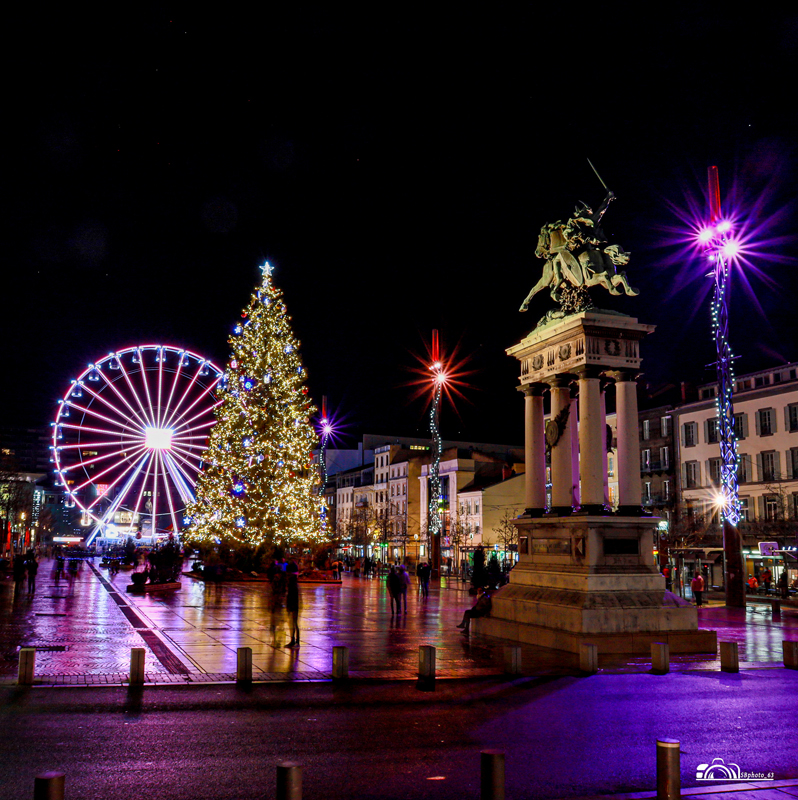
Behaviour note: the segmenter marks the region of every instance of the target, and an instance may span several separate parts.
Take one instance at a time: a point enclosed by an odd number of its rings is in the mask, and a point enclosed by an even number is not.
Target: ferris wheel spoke
[[[70,403],[70,407],[96,418],[104,421],[123,430],[129,429],[131,425],[131,420],[127,417],[123,416],[122,421],[118,421],[90,408]]]
[[[143,440],[142,435],[119,433],[105,429],[97,428],[88,426],[63,423],[59,423],[59,427],[63,429],[82,432],[86,431],[95,433],[104,434],[114,438],[136,441]],[[79,444],[80,447],[85,447],[86,445]],[[119,442],[112,442],[116,444]]]
[[[166,494],[169,513],[172,520],[172,528],[175,535],[178,531],[178,526],[169,483],[166,479],[168,473],[165,465],[163,456],[168,455],[164,450],[158,453],[162,471],[164,489]]]
[[[165,426],[172,426],[175,420],[180,418],[190,411],[206,394],[210,394],[216,386],[221,378],[221,373],[219,373],[213,382],[183,413],[180,410],[188,394],[195,385],[203,370],[203,364],[199,364],[196,371],[190,380],[184,391],[165,424]]]
[[[101,522],[104,523],[119,509],[131,488],[134,481],[141,469],[148,455],[145,455],[139,463],[137,468],[133,472],[123,488],[111,504],[106,512],[103,516]]]
[[[101,472],[91,476],[88,480],[73,489],[75,492],[80,491],[87,486],[94,483],[124,463],[128,459],[121,459]],[[110,484],[109,483],[108,491],[116,485],[127,472],[129,470],[125,470],[119,477]],[[80,463],[78,466],[82,466]]]
[[[204,408],[192,417],[183,420],[181,424],[174,427],[174,432],[176,433],[182,431],[187,426],[199,419],[205,417],[215,409],[221,402],[216,403],[209,408]],[[186,413],[193,409],[202,398],[200,396],[186,411]],[[209,422],[209,426],[214,424],[216,420]]]
[[[118,359],[119,366],[126,383],[129,389],[140,409],[142,416],[140,419],[136,413],[136,415],[142,422],[143,426],[152,425],[151,417],[147,417],[147,413],[145,408],[138,393],[135,389],[132,381],[121,359]],[[138,356],[142,375],[144,374],[143,356],[139,348],[136,348],[135,353]]]
[[[152,522],[152,536],[154,536],[157,529],[157,499],[158,477],[158,451],[156,451],[153,460],[153,472],[152,495],[151,499],[152,503],[152,512],[151,516]]]
[[[207,451],[207,444],[201,444],[203,445],[180,442],[173,442],[172,447],[173,450],[179,450],[188,456],[192,456],[196,457]]]
[[[172,409],[172,403],[174,396],[175,390],[180,379],[184,365],[183,358],[186,357],[184,351],[177,355],[177,368],[174,374],[169,393],[169,396],[165,406],[167,413],[172,413],[167,410]],[[161,427],[168,427],[166,412],[161,423]]]
[[[142,500],[146,491],[147,484],[151,470],[152,464],[152,458],[149,458],[147,464],[147,470],[142,480],[141,487],[138,494],[133,512],[133,518],[135,519],[139,514]],[[152,451],[148,451],[148,456],[152,457]]]
[[[216,423],[216,419],[210,420],[199,425],[188,428],[184,428],[182,427],[175,429],[172,438],[174,440],[180,441],[188,438],[195,438],[194,436],[188,435],[211,427]],[[174,435],[178,433],[181,435]]]
[[[162,427],[161,413],[162,413],[161,403],[162,397],[163,373],[163,368],[165,361],[165,356],[162,348],[157,351],[158,363],[157,397],[156,414],[156,421],[158,429]]]
[[[145,450],[145,446],[142,445],[132,450],[124,449],[115,451],[103,455],[99,455],[87,460],[78,460],[72,465],[64,468],[60,471],[63,473],[99,462],[120,455],[124,456],[124,460],[128,460],[136,457]]]
[[[103,372],[99,372],[106,386],[110,388],[141,424],[145,424],[137,412],[115,385],[115,383],[109,380]],[[125,421],[130,422],[130,417],[126,416],[124,412],[86,384],[84,384],[84,390],[90,395],[107,406],[122,417]],[[117,358],[117,362],[121,365],[121,360]]]
[[[176,459],[175,464],[179,467],[178,461],[185,465],[186,468],[192,471],[196,472],[197,468],[196,465],[199,459],[197,455],[174,448],[171,451],[172,458]],[[190,484],[194,486],[195,482],[186,471],[181,469],[181,470]]]
[[[149,460],[150,452],[146,453],[144,458],[137,468],[133,464],[121,473],[112,483],[108,485],[108,488],[104,494],[99,496],[85,508],[88,512],[121,481],[129,472],[135,468],[139,471],[142,464]]]
[[[68,444],[64,445],[62,444],[57,446],[57,450],[66,450],[81,449],[105,447],[115,447],[119,445],[119,441],[115,440],[107,440],[102,442],[80,443]]]
[[[149,419],[152,420],[151,425],[158,428],[156,415],[153,408],[149,387],[147,380],[146,371],[144,360],[144,355],[143,351],[140,351],[140,375],[146,398],[149,409]]]
[[[190,479],[175,460],[170,452],[165,452],[163,456],[173,482],[181,498],[182,502],[186,505],[194,500],[194,493],[188,483]],[[195,485],[192,481],[192,487]]]

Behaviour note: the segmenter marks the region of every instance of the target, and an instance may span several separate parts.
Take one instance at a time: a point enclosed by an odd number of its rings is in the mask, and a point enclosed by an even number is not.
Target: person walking
[[[424,599],[428,598],[429,592],[429,584],[432,570],[430,564],[426,562],[419,565],[417,572],[420,585],[421,595]]]
[[[291,631],[291,639],[287,647],[299,646],[300,642],[300,632],[298,624],[298,620],[300,607],[300,601],[298,583],[298,573],[288,573],[288,580],[286,602],[286,606],[289,616]]]
[[[36,583],[36,577],[38,570],[38,563],[32,550],[29,550],[26,565],[28,581],[28,595],[32,595],[35,593]]]
[[[405,565],[401,565],[399,568],[399,592],[398,601],[399,611],[396,613],[401,613],[402,606],[405,615],[407,612],[407,601],[408,587],[410,586],[411,580]]]
[[[691,588],[696,602],[696,606],[700,607],[702,604],[703,593],[705,584],[700,572],[696,571],[691,582]]]
[[[400,584],[400,578],[397,570],[395,566],[391,566],[386,579],[386,586],[390,599],[392,616],[396,613],[400,613],[401,611],[399,596],[401,591]]]

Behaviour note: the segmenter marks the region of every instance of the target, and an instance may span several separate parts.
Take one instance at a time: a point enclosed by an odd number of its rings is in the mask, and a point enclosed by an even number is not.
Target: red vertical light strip
[[[440,359],[439,354],[439,343],[438,330],[433,328],[432,335],[432,357],[433,363],[437,363]]]
[[[714,225],[720,221],[721,217],[721,206],[718,169],[715,165],[708,168],[708,184],[710,223]]]

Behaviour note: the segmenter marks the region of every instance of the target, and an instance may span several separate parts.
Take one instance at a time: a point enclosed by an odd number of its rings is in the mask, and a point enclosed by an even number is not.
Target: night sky
[[[187,347],[225,364],[226,340],[268,258],[303,347],[311,394],[346,416],[350,431],[426,435],[425,407],[407,384],[433,328],[439,329],[444,348],[470,357],[468,400],[441,418],[444,437],[520,443],[524,436],[516,364],[503,351],[531,330],[552,303],[543,291],[524,315],[517,309],[543,268],[533,254],[541,224],[568,217],[579,199],[597,206],[605,192],[585,160],[589,157],[617,196],[603,222],[610,239],[633,253],[626,274],[641,296],[612,298],[599,287],[592,292],[596,305],[623,311],[659,327],[644,344],[644,383],[712,380],[707,264],[684,260],[669,231],[681,224],[673,209],[703,203],[708,165],[718,165],[724,194],[732,195],[754,236],[748,265],[734,277],[731,334],[739,374],[796,359],[796,157],[796,57],[798,15],[771,11],[732,16],[718,4],[690,3],[646,7],[564,4],[543,12],[537,4],[487,4],[470,13],[460,6],[358,5],[359,11],[267,3],[268,11],[239,11],[222,4],[204,15],[146,3],[84,16],[70,8],[46,17],[16,18],[6,32],[17,56],[6,82],[5,216],[6,246],[1,310],[3,422],[47,427],[57,400],[86,364],[124,346],[154,342]]]

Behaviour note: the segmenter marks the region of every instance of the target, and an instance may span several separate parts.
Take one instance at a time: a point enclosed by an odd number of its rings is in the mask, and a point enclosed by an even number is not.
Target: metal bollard
[[[481,769],[480,784],[480,800],[505,800],[505,751],[493,750],[485,750],[480,752],[480,765]]]
[[[18,681],[18,685],[33,685],[35,668],[35,658],[36,650],[32,647],[22,647],[19,652]]]
[[[516,646],[504,646],[504,672],[508,675],[520,675],[522,670],[522,652],[520,647]]]
[[[798,670],[798,640],[784,640],[782,644],[783,646],[783,661],[786,668]]]
[[[34,800],[64,800],[65,794],[65,773],[52,771],[43,773],[35,777],[34,782]]]
[[[282,762],[277,765],[276,792],[276,800],[301,800],[302,796],[302,768],[300,764],[293,762]]]
[[[738,646],[737,642],[719,642],[720,649],[721,671],[733,673],[739,672],[739,663]]]
[[[341,681],[348,680],[349,676],[349,651],[347,646],[333,646],[333,653],[332,678],[335,681]]]
[[[656,674],[667,674],[669,671],[669,644],[656,642],[651,644],[652,671]]]
[[[579,659],[580,669],[583,673],[590,674],[595,674],[598,670],[598,648],[596,644],[581,643],[579,647]]]
[[[434,680],[436,671],[436,648],[433,646],[419,646],[419,680]]]
[[[773,618],[781,618],[781,602],[778,600],[774,600],[772,603],[772,614]]]
[[[145,678],[145,648],[131,648],[130,673],[129,677],[131,686],[140,686],[144,684]]]
[[[252,682],[253,671],[252,662],[252,649],[249,647],[239,647],[237,650],[237,669],[236,678],[237,682]]]
[[[656,763],[657,779],[657,800],[680,800],[681,794],[680,767],[680,741],[673,739],[657,739]]]

